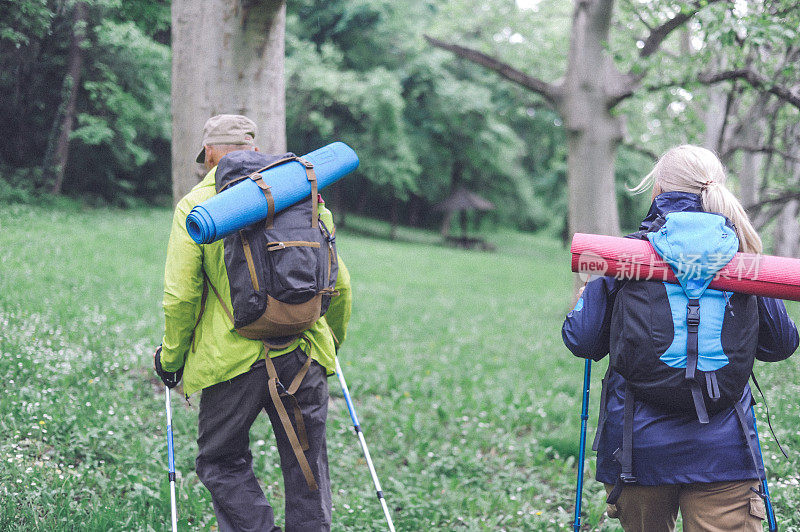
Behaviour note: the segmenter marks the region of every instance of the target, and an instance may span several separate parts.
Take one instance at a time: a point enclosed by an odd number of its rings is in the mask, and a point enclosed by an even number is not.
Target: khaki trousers
[[[684,532],[763,531],[762,522],[766,517],[764,501],[749,488],[758,489],[759,483],[755,481],[736,481],[732,482],[701,483],[678,485],[644,486],[635,485],[624,487],[616,504],[608,506],[608,517],[617,517],[625,532],[672,532],[675,528],[678,511],[681,513]],[[611,493],[613,485],[605,484],[606,492]]]

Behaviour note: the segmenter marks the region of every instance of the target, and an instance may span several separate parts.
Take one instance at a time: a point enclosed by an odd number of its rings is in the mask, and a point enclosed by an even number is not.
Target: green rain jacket
[[[193,342],[192,334],[200,312],[204,278],[203,269],[229,308],[232,308],[229,282],[224,261],[223,241],[219,240],[210,244],[199,245],[192,240],[185,227],[186,217],[193,207],[215,195],[215,168],[177,204],[173,219],[166,260],[163,305],[165,316],[165,333],[162,343],[161,363],[164,370],[174,372],[184,366],[183,389],[187,398],[197,391],[247,372],[253,363],[264,357],[265,350],[262,342],[245,338],[237,333],[218,300],[210,289],[201,319],[196,328]],[[280,356],[300,346],[306,354],[326,368],[329,375],[335,371],[335,353],[339,343],[344,341],[351,312],[351,289],[349,272],[340,258],[336,289],[340,294],[333,298],[327,312],[300,338],[284,349],[270,351],[270,357]],[[318,211],[326,227],[334,227],[332,213],[321,203]]]

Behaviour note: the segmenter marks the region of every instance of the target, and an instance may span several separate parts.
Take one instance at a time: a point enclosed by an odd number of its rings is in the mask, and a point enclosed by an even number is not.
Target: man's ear
[[[258,152],[260,151],[258,147],[259,146],[254,146],[253,152],[254,151]]]
[[[204,145],[205,154],[205,158],[204,165],[208,171],[216,165],[216,163],[214,160],[215,154],[213,146]]]

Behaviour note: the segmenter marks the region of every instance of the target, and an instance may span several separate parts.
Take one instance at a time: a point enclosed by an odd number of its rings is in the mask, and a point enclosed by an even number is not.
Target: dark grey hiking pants
[[[267,390],[267,372],[263,359],[246,373],[203,390],[200,402],[198,440],[199,452],[196,461],[196,473],[211,494],[220,531],[281,531],[275,526],[273,511],[257,482],[252,466],[252,457],[249,447],[249,429],[262,409],[267,410],[276,438],[285,488],[285,520],[287,532],[314,532],[331,530],[331,496],[325,435],[328,401],[327,374],[322,366],[313,361],[295,396],[303,415],[308,438],[309,448],[305,453],[320,489],[310,491]],[[308,357],[299,349],[273,359],[281,383],[288,386]],[[283,400],[294,425],[291,400]]]

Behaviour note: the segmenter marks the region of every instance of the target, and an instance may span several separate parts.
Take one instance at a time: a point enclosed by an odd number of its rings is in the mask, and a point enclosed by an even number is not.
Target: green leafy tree
[[[501,86],[470,65],[451,65],[446,54],[427,48],[421,35],[433,24],[439,24],[447,3],[434,1],[390,2],[343,1],[323,2],[310,0],[290,5],[287,30],[287,124],[290,147],[298,142],[307,149],[332,136],[354,143],[363,161],[357,176],[336,187],[347,196],[355,196],[350,206],[389,218],[396,224],[401,217],[413,224],[437,225],[442,215],[430,209],[458,186],[465,186],[492,199],[499,207],[495,218],[501,222],[536,229],[549,224],[552,218],[538,197],[532,174],[533,161],[543,161],[539,153],[528,159],[521,137],[531,130],[530,123],[510,122],[510,117],[527,113],[532,99],[522,91]],[[542,112],[538,132],[548,139],[560,136],[559,127]],[[546,178],[537,179],[538,185],[549,182]]]
[[[3,178],[19,186],[78,194],[89,194],[111,201],[126,201],[136,196],[154,197],[163,192],[169,139],[169,49],[165,42],[168,38],[169,6],[164,2],[153,0],[121,3],[113,0],[64,1],[28,1],[4,3],[0,24],[0,90],[12,96],[0,102],[0,132],[11,141],[0,147],[0,165],[7,169]]]
[[[688,101],[705,102],[711,86],[736,80],[738,99],[728,97],[728,108],[721,113],[723,125],[737,107],[741,117],[757,114],[752,104],[758,95],[768,95],[781,106],[797,107],[796,82],[797,9],[794,2],[736,2],[719,0],[668,2],[649,2],[594,0],[574,2],[571,16],[569,41],[561,41],[560,50],[545,50],[516,2],[505,2],[490,9],[499,13],[500,21],[493,16],[475,17],[492,28],[444,24],[428,42],[488,69],[545,99],[563,118],[567,130],[570,231],[618,232],[616,198],[621,187],[614,182],[619,145],[625,146],[625,173],[647,161],[633,154],[657,154],[678,141],[697,141],[704,138],[709,119],[703,112],[685,112]],[[531,11],[548,21],[565,3],[541,1]],[[484,4],[472,1],[450,3],[455,13],[480,12]],[[553,75],[553,64],[565,64],[562,76]],[[742,130],[753,131],[756,124],[741,120]],[[520,44],[528,48],[528,55],[520,51]],[[462,21],[461,16],[449,16],[451,20]],[[731,106],[733,99],[743,104]]]

